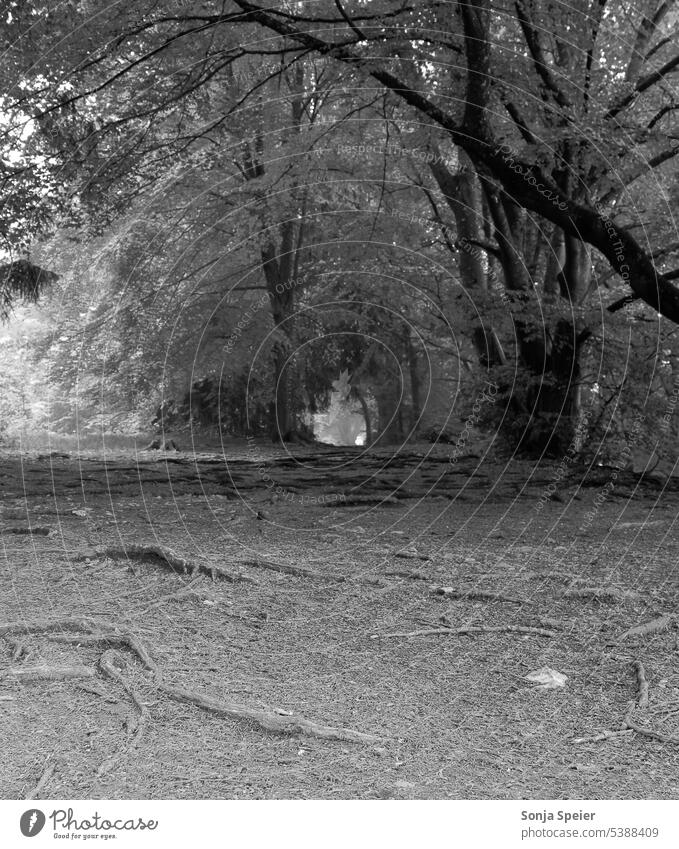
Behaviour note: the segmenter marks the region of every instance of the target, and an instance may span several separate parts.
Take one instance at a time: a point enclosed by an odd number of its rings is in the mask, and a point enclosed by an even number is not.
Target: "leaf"
[[[549,667],[545,666],[537,670],[526,675],[524,679],[538,685],[537,689],[554,689],[564,687],[567,680],[567,676]]]

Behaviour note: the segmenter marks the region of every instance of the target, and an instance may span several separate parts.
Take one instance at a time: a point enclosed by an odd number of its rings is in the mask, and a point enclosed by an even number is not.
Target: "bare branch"
[[[651,72],[639,80],[632,91],[622,98],[606,112],[604,118],[609,119],[615,117],[635,101],[638,95],[664,79],[679,66],[679,54],[677,54],[660,68]]]

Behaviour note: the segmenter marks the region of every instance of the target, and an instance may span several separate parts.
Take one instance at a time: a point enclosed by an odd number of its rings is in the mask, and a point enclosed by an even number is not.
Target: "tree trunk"
[[[370,410],[362,392],[358,387],[354,387],[354,393],[359,402],[364,417],[366,433],[365,442],[366,447],[371,445],[373,441],[373,435]]]
[[[406,332],[405,345],[409,368],[411,396],[411,406],[410,429],[412,433],[416,430],[422,414],[421,385],[421,378],[418,353],[412,342],[409,332]]]

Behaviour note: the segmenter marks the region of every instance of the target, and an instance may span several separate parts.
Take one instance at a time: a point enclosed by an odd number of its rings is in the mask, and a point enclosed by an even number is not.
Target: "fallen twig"
[[[383,634],[372,634],[370,639],[405,637],[412,637],[434,635],[452,636],[457,635],[471,635],[483,633],[498,633],[505,632],[529,634],[538,636],[553,637],[559,636],[557,632],[545,629],[525,626],[507,625],[503,626],[469,626],[457,629],[447,627],[423,629],[409,632],[402,632]]]
[[[55,771],[57,763],[51,760],[45,768],[36,786],[24,796],[24,800],[38,799],[40,794],[51,778]]]
[[[576,738],[571,741],[576,744],[597,742],[627,735],[632,734],[634,730],[631,728],[625,728],[625,729],[614,731],[604,731],[598,734],[592,736]]]
[[[618,523],[614,526],[616,530],[636,528],[647,528],[661,525],[671,521],[668,519],[660,519],[662,520],[646,521],[631,521]]]
[[[659,617],[636,626],[629,629],[620,636],[619,641],[629,637],[642,636],[661,632],[667,629],[674,620],[674,616],[670,614],[664,614]]]
[[[76,678],[85,678],[94,677],[96,671],[91,667],[79,665],[78,666],[56,667],[41,666],[20,668],[10,668],[4,671],[3,676],[10,677],[20,681],[49,680],[62,680]]]
[[[525,604],[529,603],[527,599],[516,597],[512,597],[490,591],[478,590],[469,590],[459,589],[452,587],[437,587],[433,589],[434,594],[444,596],[449,598],[488,601],[496,601],[521,604]]]

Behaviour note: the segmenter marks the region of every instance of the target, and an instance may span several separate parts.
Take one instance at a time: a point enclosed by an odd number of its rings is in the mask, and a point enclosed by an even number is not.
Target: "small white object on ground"
[[[531,682],[539,685],[537,689],[552,689],[564,687],[567,679],[567,676],[549,667],[545,666],[526,675],[525,679]]]

